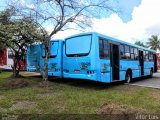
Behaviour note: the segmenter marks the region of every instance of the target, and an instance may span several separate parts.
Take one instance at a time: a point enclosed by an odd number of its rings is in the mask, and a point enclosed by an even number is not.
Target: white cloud
[[[123,23],[123,22],[120,17],[116,14],[112,14],[109,18],[97,19],[93,19],[93,21],[92,30],[88,28],[85,30],[90,31],[94,31],[114,37],[120,39],[130,42],[134,43],[136,39],[137,40],[144,40],[144,41],[153,34],[159,34],[160,32],[160,15],[159,13],[160,9],[159,4],[160,6],[160,0],[142,0],[141,5],[138,5],[140,6],[134,8],[132,15],[132,20],[127,23]],[[79,31],[72,30],[68,30],[68,31],[59,32],[56,36],[56,38],[64,38],[74,34],[79,33]]]
[[[159,0],[142,0],[141,5],[140,4],[137,8],[136,6],[133,11],[132,16],[133,19],[127,23],[123,23],[122,21],[117,14],[112,14],[109,18],[97,19],[94,20],[93,29],[94,30],[101,33],[114,37],[130,42],[134,43],[135,40],[144,40],[144,41],[153,34],[157,34],[160,33],[160,14],[158,13],[160,10],[160,6],[159,8],[160,2]]]
[[[32,9],[36,6],[33,4],[26,4],[27,7],[31,9]]]

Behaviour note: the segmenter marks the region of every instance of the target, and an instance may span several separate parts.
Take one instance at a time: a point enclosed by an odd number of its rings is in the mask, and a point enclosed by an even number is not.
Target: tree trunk
[[[44,64],[43,79],[43,80],[48,81],[48,58],[45,57]],[[46,56],[47,56],[47,55],[46,54]]]
[[[14,63],[13,68],[13,77],[16,77],[17,76],[16,72],[16,68]]]
[[[14,63],[12,68],[13,70],[13,77],[19,77],[19,73],[21,66],[19,62],[20,62],[20,60],[14,59],[13,63]],[[17,65],[18,65],[19,66],[17,66]],[[17,68],[18,67],[18,70]]]
[[[50,40],[49,38],[46,42],[45,47],[45,53],[44,66],[43,75],[43,79],[44,81],[48,81],[48,58],[50,54]]]

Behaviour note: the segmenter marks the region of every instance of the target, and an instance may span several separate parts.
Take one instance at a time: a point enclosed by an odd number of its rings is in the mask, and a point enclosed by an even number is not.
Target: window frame
[[[79,35],[67,38],[67,39],[66,38],[64,42],[65,44],[65,55],[68,57],[81,57],[88,56],[89,55],[91,51],[92,41],[93,38],[92,37],[93,37],[92,34],[82,34],[84,35]],[[88,53],[83,53],[77,54],[79,53],[75,54],[67,54],[66,51],[67,47],[66,49],[66,44],[67,40],[74,38],[78,37],[82,37],[83,36],[91,36],[91,39],[90,48]]]
[[[107,39],[101,37],[99,37],[99,39],[98,39],[98,46],[99,46],[99,57],[100,59],[109,59],[109,43]],[[107,56],[105,56],[105,49],[104,49],[105,47],[104,46],[105,44],[104,43],[104,41],[107,42],[107,49],[106,50],[108,50],[106,51],[108,53]],[[102,47],[100,47],[100,41],[102,41]],[[102,54],[101,54],[101,51],[102,51]],[[102,50],[100,48],[102,48]],[[103,55],[102,54],[103,54]],[[102,56],[101,55],[102,55]]]
[[[125,56],[126,58],[126,60],[131,60],[131,55],[130,46],[125,44],[124,45],[124,53],[126,53],[124,54]],[[126,47],[130,48],[127,50],[130,50],[126,52]],[[129,53],[129,56],[127,57],[125,54]]]

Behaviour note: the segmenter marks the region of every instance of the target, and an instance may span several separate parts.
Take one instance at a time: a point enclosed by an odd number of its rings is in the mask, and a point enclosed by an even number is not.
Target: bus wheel
[[[131,82],[132,77],[130,71],[127,71],[125,78],[126,82],[129,83]]]

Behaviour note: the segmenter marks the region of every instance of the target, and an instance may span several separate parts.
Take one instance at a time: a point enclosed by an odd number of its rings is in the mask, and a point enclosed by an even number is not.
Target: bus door
[[[110,63],[112,70],[111,68],[111,73],[112,77],[111,77],[113,81],[119,80],[119,74],[120,70],[119,65],[120,61],[119,54],[119,44],[114,43],[110,43]]]
[[[139,50],[139,64],[141,71],[141,76],[145,75],[144,74],[144,58],[143,51]]]
[[[154,66],[154,71],[152,72],[157,72],[157,58],[156,54],[153,54]]]

